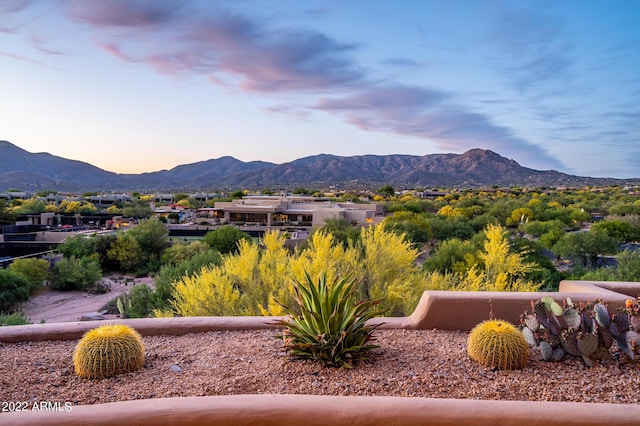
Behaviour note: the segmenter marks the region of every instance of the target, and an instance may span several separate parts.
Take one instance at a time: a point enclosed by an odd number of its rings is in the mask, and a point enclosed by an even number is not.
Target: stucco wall
[[[481,321],[489,318],[492,312],[495,318],[507,320],[517,324],[520,316],[526,310],[531,310],[531,302],[536,301],[545,296],[551,296],[561,304],[569,296],[574,303],[593,301],[598,298],[608,303],[611,310],[621,307],[630,296],[640,294],[640,283],[613,282],[562,281],[558,293],[428,291],[424,292],[418,305],[410,316],[395,318],[376,318],[370,321],[376,324],[382,323],[381,328],[457,330],[468,331]],[[101,324],[115,322],[127,324],[135,328],[143,335],[169,334],[173,335],[220,330],[260,329],[274,327],[280,317],[193,317],[191,318],[177,318],[137,319],[36,324],[7,327],[0,327],[0,341],[8,342],[50,340],[66,340],[79,339],[83,333]]]
[[[350,397],[284,394],[280,395],[246,395],[176,398],[128,401],[96,405],[72,407],[69,412],[20,412],[0,414],[0,424],[15,425],[52,426],[92,425],[96,426],[129,425],[147,426],[168,425],[199,426],[318,426],[322,425],[377,426],[416,426],[420,425],[497,426],[524,425],[528,426],[607,425],[639,425],[640,405],[628,405],[544,402],[462,400],[394,397]]]

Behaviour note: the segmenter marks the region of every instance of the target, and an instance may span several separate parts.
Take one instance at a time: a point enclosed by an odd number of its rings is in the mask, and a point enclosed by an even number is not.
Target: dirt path
[[[65,292],[47,289],[41,293],[34,296],[22,306],[26,316],[34,324],[40,323],[43,319],[46,323],[67,322],[74,322],[79,320],[82,315],[93,313],[100,311],[105,304],[111,300],[129,291],[134,284],[129,281],[128,286],[124,284],[123,280],[114,280],[112,276],[102,280],[111,284],[111,291],[107,293],[98,295],[93,295],[86,292],[75,291]],[[136,278],[134,281],[135,284],[146,284],[153,287],[154,282],[152,278]],[[104,315],[105,319],[115,317],[112,315]]]

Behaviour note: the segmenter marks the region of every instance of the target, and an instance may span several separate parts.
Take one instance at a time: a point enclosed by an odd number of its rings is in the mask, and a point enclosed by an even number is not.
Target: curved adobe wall
[[[371,324],[381,324],[381,328],[414,329],[470,330],[478,323],[489,318],[492,311],[494,317],[517,323],[521,314],[526,310],[531,310],[531,302],[536,301],[545,296],[551,296],[560,303],[568,297],[575,303],[592,301],[596,299],[604,300],[613,309],[624,306],[625,301],[640,294],[640,283],[615,282],[562,281],[558,292],[535,293],[517,292],[475,292],[425,291],[416,309],[409,317],[377,318],[371,320]],[[71,340],[78,339],[87,331],[99,325],[114,322],[128,324],[137,329],[142,336],[163,334],[176,335],[221,330],[234,330],[272,328],[281,317],[185,317],[183,318],[153,318],[62,323],[35,324],[20,326],[0,327],[0,341],[9,342],[47,340]]]
[[[69,426],[90,424],[96,426],[126,425],[153,426],[165,424],[192,426],[268,426],[329,425],[374,426],[401,425],[405,426],[434,425],[482,426],[489,425],[563,426],[570,425],[637,425],[640,417],[640,405],[630,405],[509,401],[489,401],[388,397],[350,397],[287,394],[283,395],[247,395],[176,398],[128,401],[88,406],[75,406],[68,412],[19,412],[0,414],[0,422],[14,425]]]

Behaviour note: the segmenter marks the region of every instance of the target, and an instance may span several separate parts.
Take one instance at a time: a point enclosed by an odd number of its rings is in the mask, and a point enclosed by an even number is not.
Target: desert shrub
[[[9,312],[17,305],[28,300],[30,283],[24,276],[8,269],[4,269],[0,268],[0,312]]]
[[[250,240],[249,235],[232,225],[226,225],[218,229],[209,232],[203,237],[202,241],[209,245],[213,249],[223,254],[233,253],[237,253],[239,249],[238,246],[241,240]]]
[[[373,333],[377,327],[365,324],[367,320],[383,314],[383,310],[373,310],[379,301],[357,299],[358,281],[352,277],[336,278],[335,282],[327,282],[327,274],[321,275],[316,284],[310,275],[306,274],[305,282],[294,281],[293,286],[297,307],[286,307],[288,318],[283,319],[279,324],[286,328],[282,335],[276,337],[283,340],[286,349],[293,357],[320,361],[325,366],[352,368],[355,364],[368,358],[370,352],[379,346],[372,344]]]
[[[129,233],[119,233],[116,240],[112,242],[112,243],[107,251],[107,258],[119,267],[119,269],[125,272],[133,272],[143,267],[145,260],[143,252],[137,240]]]
[[[486,229],[483,249],[470,258],[466,254],[467,270],[462,272],[443,273],[436,271],[426,277],[427,289],[442,290],[487,291],[535,291],[540,287],[540,283],[535,283],[525,277],[538,267],[534,262],[528,262],[524,252],[512,252],[504,228],[498,225],[489,225]]]
[[[79,234],[66,239],[64,242],[57,247],[57,252],[68,258],[71,257],[75,257],[80,258],[84,257],[89,256],[94,252],[93,247],[93,242],[88,238],[85,235]]]
[[[42,288],[44,281],[49,277],[49,262],[43,259],[29,258],[17,259],[13,261],[9,267],[10,270],[24,276],[29,282],[29,293],[32,294]]]
[[[64,258],[55,265],[52,276],[51,287],[57,290],[87,290],[95,283],[102,279],[102,272],[98,262],[91,258],[82,258],[72,257],[70,258]]]
[[[221,261],[221,257],[219,253],[210,249],[208,251],[195,255],[195,256],[176,265],[166,264],[161,267],[155,281],[155,287],[151,295],[151,311],[161,311],[169,309],[174,299],[175,284],[183,277],[190,277],[200,271],[203,267],[220,265]]]
[[[144,318],[150,316],[152,309],[152,290],[146,285],[140,284],[134,286],[128,293],[119,297],[115,304],[122,318]]]
[[[210,247],[205,243],[201,241],[195,241],[188,244],[175,244],[165,250],[161,257],[162,265],[177,265],[187,261],[198,255],[202,254],[210,250]]]
[[[24,325],[32,323],[26,318],[22,312],[17,311],[9,315],[0,313],[0,326],[5,326]]]

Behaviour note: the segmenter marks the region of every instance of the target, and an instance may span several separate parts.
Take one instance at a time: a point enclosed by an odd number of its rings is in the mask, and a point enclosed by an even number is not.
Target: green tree
[[[391,197],[395,195],[395,191],[393,187],[389,185],[385,185],[377,189],[377,193],[382,196],[385,197]]]
[[[138,241],[139,246],[143,253],[146,262],[160,261],[159,260],[163,252],[168,246],[168,233],[166,225],[159,221],[154,219],[145,219],[147,220],[142,220],[133,228],[126,232]]]
[[[113,271],[119,269],[119,264],[116,259],[109,258],[108,251],[117,240],[117,235],[113,234],[105,234],[101,235],[95,235],[90,238],[93,253],[90,255],[99,261],[101,268],[105,271]],[[80,257],[87,256],[85,255]]]
[[[143,268],[145,260],[143,252],[138,242],[130,232],[118,233],[117,240],[113,242],[107,252],[108,259],[118,265],[121,270],[125,272],[135,272],[142,268]]]
[[[42,201],[36,200],[38,199],[34,198],[23,202],[21,206],[15,209],[15,214],[36,214],[44,212],[46,209],[46,204]]]
[[[66,257],[75,257],[80,258],[87,257],[94,253],[94,245],[91,239],[82,234],[78,234],[68,238],[61,244],[57,248],[58,253],[59,253]]]
[[[0,198],[0,225],[10,225],[15,224],[16,217],[15,213],[11,210],[9,208],[6,200]]]
[[[553,252],[560,256],[570,258],[575,258],[579,259],[583,267],[587,267],[590,263],[592,267],[598,266],[598,259],[605,254],[614,254],[618,249],[618,243],[615,238],[608,236],[605,231],[596,229],[588,232],[574,232],[565,234],[553,247]]]
[[[350,243],[354,243],[359,241],[360,235],[359,229],[355,227],[347,220],[343,218],[330,218],[325,220],[325,224],[314,231],[315,232],[331,233],[337,241],[341,242],[345,247]]]
[[[508,218],[506,218],[506,226],[517,226],[520,224],[525,223],[532,219],[533,219],[534,215],[533,211],[529,208],[525,207],[520,207],[513,210]]]
[[[432,255],[428,257],[423,265],[423,269],[430,272],[436,271],[443,274],[450,273],[465,273],[469,266],[468,260],[479,248],[469,241],[463,241],[453,238],[440,243]]]
[[[161,257],[161,261],[163,265],[177,265],[187,261],[198,255],[205,253],[211,249],[209,245],[201,241],[195,241],[187,244],[174,244],[164,251]]]
[[[86,290],[102,279],[102,273],[99,264],[96,260],[87,257],[83,258],[72,257],[64,258],[56,263],[53,270],[51,288],[58,290]]]
[[[622,243],[640,241],[640,229],[634,227],[627,222],[616,220],[608,220],[592,225],[591,230],[601,230],[611,237],[612,237]]]
[[[621,281],[636,282],[640,282],[640,251],[632,251],[626,250],[617,255],[617,262],[618,262],[616,270],[617,274],[617,280]]]
[[[120,297],[120,301],[118,306],[124,308],[123,318],[144,318],[149,317],[152,312],[152,290],[147,285],[139,284],[134,286],[127,294]]]
[[[134,201],[127,203],[123,206],[122,212],[123,216],[137,219],[150,218],[153,214],[152,210],[148,203],[145,203],[138,200],[134,200]]]
[[[29,281],[29,293],[32,294],[42,288],[44,281],[49,277],[49,262],[43,259],[29,258],[22,259],[15,259],[10,265],[8,269],[23,276]]]
[[[0,312],[8,313],[17,305],[28,300],[29,296],[29,289],[30,283],[24,276],[8,269],[4,269],[0,268]]]
[[[631,215],[640,215],[640,202],[637,201],[632,203],[621,203],[613,205],[609,209],[609,213],[612,215],[618,215],[622,216]]]
[[[472,238],[477,233],[466,217],[458,217],[448,218],[438,217],[430,220],[431,225],[433,232],[434,238],[439,241],[443,241],[448,239],[455,238],[461,240],[467,240]]]
[[[484,291],[535,291],[541,286],[526,279],[526,275],[536,268],[536,264],[527,261],[524,253],[511,251],[506,231],[499,225],[489,225],[485,231],[486,238],[482,250],[475,254],[477,262],[469,267],[465,273],[451,273],[443,274],[439,272],[432,272],[428,279],[428,288],[434,289],[451,290]]]
[[[311,194],[311,191],[310,191],[303,187],[296,187],[292,192],[293,194],[300,195],[306,195]]]
[[[238,253],[238,245],[241,240],[250,240],[250,237],[239,229],[231,225],[226,225],[214,230],[210,231],[203,237],[202,241],[209,245],[213,249],[222,254],[233,253]]]
[[[561,231],[565,227],[564,223],[558,220],[552,220],[550,221],[531,221],[527,223],[521,223],[519,226],[519,230],[535,238],[539,238],[543,235],[549,232],[554,231]]]
[[[383,222],[383,225],[386,231],[394,232],[399,235],[404,234],[405,238],[412,243],[414,248],[420,248],[434,237],[430,222],[421,212],[420,214],[410,211],[404,212],[396,212],[391,216],[387,216]]]

